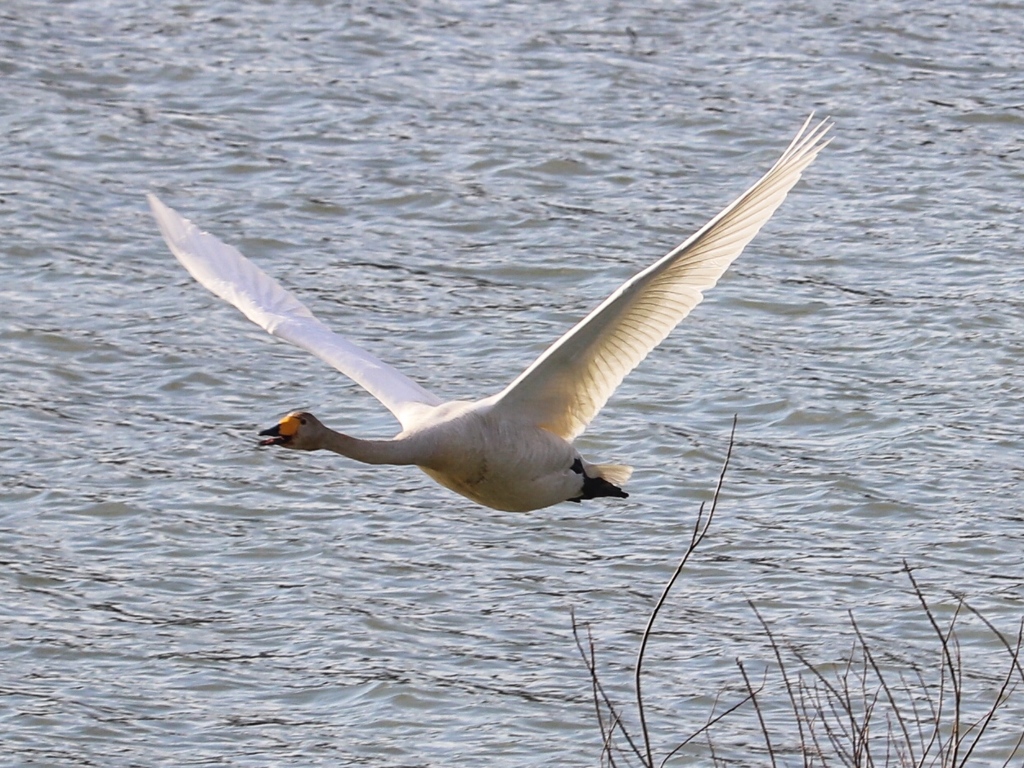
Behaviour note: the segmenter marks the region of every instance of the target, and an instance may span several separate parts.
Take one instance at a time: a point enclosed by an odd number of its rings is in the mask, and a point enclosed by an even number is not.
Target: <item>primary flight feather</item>
[[[294,412],[266,431],[263,443],[301,450],[327,449],[366,463],[416,465],[441,484],[487,507],[522,512],[558,503],[606,496],[627,497],[621,488],[632,472],[628,466],[587,463],[572,445],[622,381],[703,298],[771,216],[827,141],[828,120],[812,126],[809,117],[781,157],[763,177],[677,248],[629,280],[549,348],[501,393],[479,400],[445,402],[387,364],[325,327],[302,303],[231,246],[202,231],[151,195],[147,199],[169,249],[196,280],[269,332],[312,353],[360,384],[395,415],[403,429],[391,440],[363,440],[331,430],[308,413]]]

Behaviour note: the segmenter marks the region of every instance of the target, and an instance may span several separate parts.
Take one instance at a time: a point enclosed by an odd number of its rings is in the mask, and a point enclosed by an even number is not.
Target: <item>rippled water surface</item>
[[[569,609],[591,624],[607,689],[626,704],[638,634],[717,478],[734,413],[738,438],[713,529],[666,606],[648,663],[649,720],[659,754],[704,723],[719,691],[731,702],[743,692],[736,657],[756,676],[775,659],[748,601],[754,601],[779,638],[819,663],[842,662],[852,641],[847,609],[896,668],[930,664],[936,645],[901,569],[907,560],[944,623],[961,595],[1011,636],[1024,612],[1024,367],[1024,60],[1020,2],[848,3],[140,3],[11,1],[0,7],[0,293],[2,297],[0,577],[0,763],[49,766],[596,765],[601,746],[587,673],[574,647]],[[628,501],[567,504],[525,515],[487,511],[436,486],[414,469],[364,467],[338,457],[254,449],[255,432],[299,406],[356,435],[390,435],[395,425],[375,400],[315,359],[267,336],[192,282],[166,250],[144,205],[148,190],[240,248],[302,297],[327,323],[449,399],[494,393],[618,284],[678,243],[767,169],[810,111],[835,118],[834,140],[706,302],[629,378],[579,443],[587,457],[635,465]],[[1007,666],[1002,646],[975,621],[962,636],[967,688],[991,699]],[[715,729],[722,754],[763,765],[761,730],[749,707]],[[765,712],[779,743],[795,740],[785,699],[765,691]],[[1020,702],[993,726],[992,749],[1014,742],[1024,716]],[[710,761],[703,740],[677,764]]]

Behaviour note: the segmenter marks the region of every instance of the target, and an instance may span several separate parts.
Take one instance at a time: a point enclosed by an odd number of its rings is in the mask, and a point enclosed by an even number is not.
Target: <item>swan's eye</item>
[[[306,419],[304,418],[300,418],[299,420],[301,425],[305,426],[308,423]]]

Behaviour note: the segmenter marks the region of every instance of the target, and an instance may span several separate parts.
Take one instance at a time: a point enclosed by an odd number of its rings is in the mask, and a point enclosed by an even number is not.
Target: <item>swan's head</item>
[[[276,445],[287,448],[301,450],[315,450],[320,447],[318,438],[324,429],[323,425],[313,416],[306,412],[292,412],[285,416],[274,426],[260,432],[259,436],[264,436],[268,438],[260,441],[259,445]]]

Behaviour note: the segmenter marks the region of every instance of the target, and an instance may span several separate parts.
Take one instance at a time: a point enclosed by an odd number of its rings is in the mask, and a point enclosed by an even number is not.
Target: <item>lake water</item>
[[[943,624],[961,595],[1010,637],[1024,614],[1024,52],[1021,2],[845,3],[607,3],[43,2],[12,0],[0,8],[0,251],[3,441],[0,451],[0,764],[52,766],[597,765],[601,748],[588,675],[572,640],[570,609],[591,625],[605,684],[630,718],[631,671],[640,631],[718,477],[734,413],[737,441],[713,528],[668,601],[648,655],[648,717],[659,756],[705,722],[720,691],[723,705],[743,695],[737,657],[756,681],[775,659],[749,601],[757,606],[780,642],[828,668],[849,656],[853,616],[894,675],[941,662],[933,633],[901,570],[906,559]],[[363,467],[340,457],[255,449],[255,433],[299,406],[356,435],[390,435],[395,424],[374,399],[309,355],[274,340],[192,282],[164,247],[143,199],[148,190],[242,250],[299,294],[325,322],[449,399],[495,393],[618,284],[681,241],[764,172],[810,112],[835,118],[834,140],[706,302],[632,375],[578,443],[586,457],[635,465],[629,500],[567,504],[525,515],[482,510],[412,469]],[[960,640],[965,690],[982,703],[994,697],[1010,659],[994,636],[966,615]],[[741,764],[765,765],[761,729],[749,705],[714,728],[716,752]],[[761,705],[776,745],[797,740],[791,711],[772,668]],[[991,727],[983,760],[1010,753],[1024,718],[1018,695]],[[674,764],[710,764],[709,746],[701,740]]]

